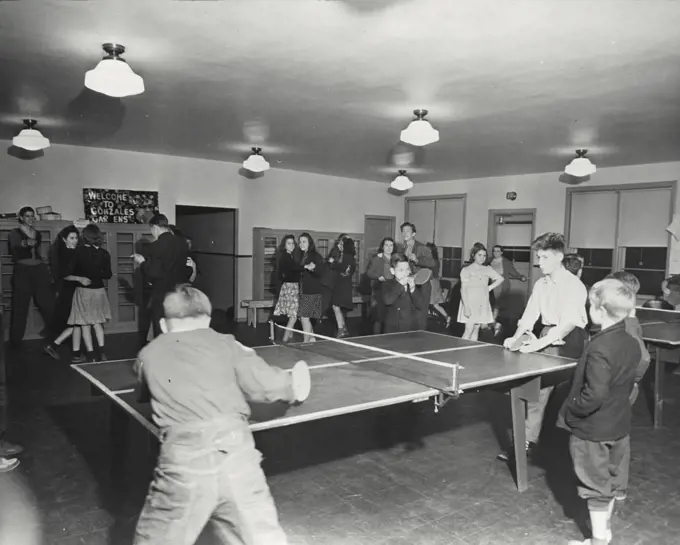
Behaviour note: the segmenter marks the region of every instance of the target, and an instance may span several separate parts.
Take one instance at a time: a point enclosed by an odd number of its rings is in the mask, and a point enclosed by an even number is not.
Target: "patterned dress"
[[[467,323],[482,324],[493,323],[494,319],[489,297],[489,281],[496,281],[503,278],[492,267],[473,263],[462,269],[460,274],[461,282],[461,302],[458,313],[457,320],[460,323]],[[470,314],[469,318],[464,315],[464,310],[467,305]],[[466,305],[462,303],[466,300]]]

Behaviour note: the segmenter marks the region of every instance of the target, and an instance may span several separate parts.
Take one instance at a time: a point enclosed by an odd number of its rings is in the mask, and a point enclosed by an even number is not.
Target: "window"
[[[440,277],[445,278],[459,278],[460,271],[463,260],[462,252],[465,216],[465,196],[447,196],[444,197],[406,198],[406,219],[415,225],[417,230],[417,239],[423,243],[432,242],[436,244],[440,260]]]
[[[673,186],[669,184],[650,184],[646,187],[582,190],[569,190],[567,203],[569,227],[568,232],[569,245],[575,248],[585,261],[582,279],[586,285],[591,285],[602,279],[613,271],[626,270],[636,275],[641,284],[640,295],[653,296],[659,293],[661,283],[666,276],[669,236],[665,229],[670,222],[674,207],[674,195]]]

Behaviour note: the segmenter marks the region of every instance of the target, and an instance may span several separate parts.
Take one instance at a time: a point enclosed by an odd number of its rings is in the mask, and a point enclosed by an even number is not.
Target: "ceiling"
[[[559,0],[472,1],[416,0],[276,0],[85,2],[45,0],[0,3],[0,139],[10,140],[21,128],[21,119],[30,115],[39,120],[38,127],[53,143],[109,148],[241,162],[252,145],[259,144],[273,167],[387,182],[403,164],[416,182],[563,170],[576,148],[589,148],[589,156],[600,167],[680,160],[680,2],[609,0],[576,3]],[[126,45],[125,59],[145,81],[145,94],[114,100],[83,88],[84,73],[98,64],[105,41]],[[409,123],[414,108],[428,108],[430,122],[440,131],[441,141],[421,149],[398,145],[400,131]]]

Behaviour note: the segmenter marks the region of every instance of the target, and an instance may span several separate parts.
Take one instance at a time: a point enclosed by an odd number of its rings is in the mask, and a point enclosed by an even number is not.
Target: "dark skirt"
[[[354,308],[353,299],[353,295],[352,276],[343,276],[337,272],[333,288],[331,300],[331,304],[346,310],[351,310]]]
[[[299,300],[298,316],[302,318],[321,319],[323,313],[322,310],[322,294],[308,294],[300,293]]]
[[[53,316],[53,326],[52,330],[54,335],[58,335],[69,327],[68,322],[72,307],[72,303],[76,287],[76,283],[64,281],[58,288],[57,296]]]

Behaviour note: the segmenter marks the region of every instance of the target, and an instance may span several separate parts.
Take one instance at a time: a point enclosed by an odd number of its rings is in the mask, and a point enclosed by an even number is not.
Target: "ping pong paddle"
[[[531,342],[536,340],[536,336],[532,333],[529,332],[525,333],[512,344],[509,348],[510,351],[518,351],[523,345]]]
[[[426,284],[430,279],[433,272],[429,269],[425,268],[421,268],[415,273],[414,278],[414,283],[417,285],[422,285]]]
[[[296,363],[292,369],[291,373],[292,377],[292,385],[296,403],[301,403],[307,399],[311,390],[311,378],[309,368],[306,362],[301,360]]]

